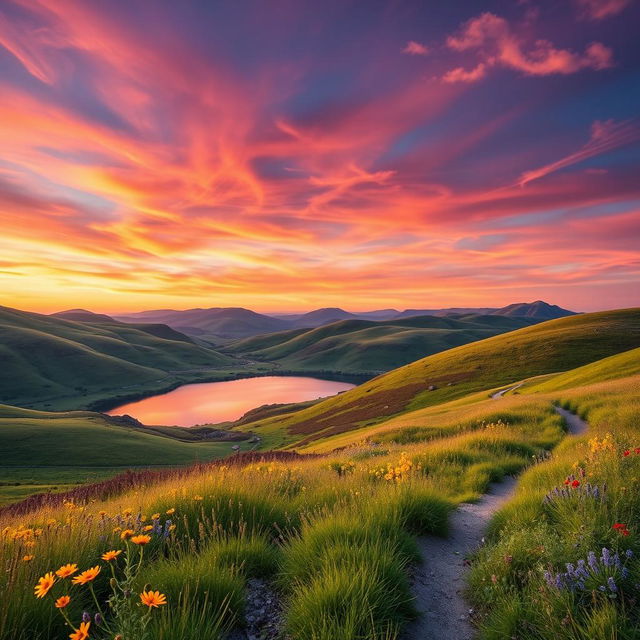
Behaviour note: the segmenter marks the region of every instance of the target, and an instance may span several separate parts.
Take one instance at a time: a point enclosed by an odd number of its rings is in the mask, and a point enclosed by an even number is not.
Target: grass
[[[194,382],[204,378],[209,380],[222,379],[234,373],[247,373],[258,369],[214,350],[194,343],[190,338],[161,325],[130,325],[122,323],[92,323],[71,321],[60,318],[0,307],[0,356],[4,365],[0,371],[1,402],[40,408],[62,409],[84,407],[119,395],[128,398],[169,389],[181,383]]]
[[[0,615],[0,637],[36,640],[65,634],[62,621],[53,615],[51,602],[34,601],[31,587],[43,573],[67,562],[78,562],[82,568],[95,565],[103,550],[120,547],[119,530],[127,526],[142,527],[135,514],[160,513],[163,525],[168,518],[176,527],[167,540],[150,548],[143,581],[168,594],[170,605],[154,619],[157,636],[169,639],[222,633],[228,625],[243,618],[240,597],[248,576],[272,577],[280,587],[285,607],[285,625],[292,638],[324,640],[339,638],[394,638],[413,613],[406,567],[418,559],[412,536],[425,533],[446,534],[448,513],[457,500],[477,498],[491,479],[528,466],[531,456],[563,437],[558,421],[554,433],[542,440],[536,429],[523,424],[484,426],[486,441],[463,433],[433,441],[415,442],[406,447],[390,442],[381,456],[379,445],[357,446],[329,456],[287,462],[258,462],[242,467],[216,467],[154,483],[110,499],[63,507],[45,507],[26,516],[6,518],[0,564],[8,569],[8,583],[0,588],[0,596],[6,604]],[[71,596],[80,599],[85,591],[74,586]],[[206,617],[195,614],[213,602]],[[21,526],[34,531],[25,535]],[[26,563],[23,555],[35,556]]]
[[[225,347],[226,352],[277,363],[291,369],[320,370],[326,369],[347,372],[362,372],[379,373],[400,367],[426,355],[432,354],[457,346],[531,325],[533,320],[495,316],[468,315],[460,318],[441,318],[433,316],[422,316],[386,321],[346,320],[312,329],[294,330],[261,336],[256,336],[237,341]]]
[[[568,439],[558,447],[550,460],[532,468],[521,476],[516,495],[493,519],[489,544],[478,553],[471,575],[469,593],[482,613],[481,638],[488,640],[515,636],[524,640],[543,640],[632,639],[640,635],[640,617],[635,606],[640,582],[639,544],[640,500],[640,467],[638,415],[640,376],[608,381],[581,388],[564,390],[567,377],[558,376],[558,401],[587,417],[591,426],[589,436]],[[567,571],[567,563],[576,568],[581,560],[588,562],[590,551],[595,553],[596,561],[581,584],[572,590],[566,586],[567,580],[560,578],[560,587],[556,586],[557,575]],[[604,567],[601,558],[603,547],[620,557],[625,568]],[[626,536],[613,526],[622,523],[630,531]],[[575,372],[575,380],[585,381],[584,371]],[[567,479],[581,483],[576,488],[564,484]],[[605,371],[611,363],[603,362],[600,367]]]
[[[181,430],[148,430],[144,428],[117,426],[100,414],[88,412],[41,412],[0,405],[0,459],[4,463],[0,468],[0,504],[10,502],[37,492],[65,490],[76,484],[103,479],[131,468],[161,467],[168,468],[225,457],[233,453],[231,446],[238,445],[243,451],[252,447],[248,442],[219,442],[203,441],[185,442],[174,437],[182,437]]]
[[[412,376],[431,368],[456,361],[451,354],[463,350],[463,362],[482,362],[477,378],[464,383],[478,393],[442,394],[440,404],[420,407],[415,392],[394,415],[383,415],[353,433],[324,433],[325,439],[310,439],[306,446],[325,455],[195,468],[159,479],[155,474],[105,498],[79,490],[62,505],[49,504],[22,515],[3,515],[0,564],[7,579],[0,583],[0,639],[35,640],[69,635],[50,598],[35,600],[32,587],[44,573],[72,561],[83,569],[100,563],[102,552],[127,546],[119,539],[123,529],[151,527],[153,539],[146,549],[139,582],[168,594],[168,604],[152,616],[153,635],[168,640],[203,637],[221,638],[230,626],[242,624],[249,579],[264,578],[278,590],[284,606],[284,628],[293,640],[395,640],[415,613],[406,569],[418,560],[414,535],[447,535],[449,511],[459,502],[475,500],[505,474],[523,473],[516,498],[495,516],[487,544],[474,561],[469,590],[479,611],[483,639],[626,640],[637,636],[639,622],[631,600],[640,569],[636,556],[627,562],[630,577],[614,576],[618,592],[611,591],[608,581],[587,595],[548,586],[544,572],[555,574],[604,546],[614,551],[638,553],[640,459],[637,421],[640,375],[597,382],[595,374],[573,373],[584,386],[565,388],[560,375],[532,382],[518,394],[492,400],[486,390],[516,381],[523,370],[537,375],[560,367],[560,356],[568,351],[571,365],[624,346],[634,338],[637,311],[569,318],[495,338],[421,361],[404,372]],[[589,437],[564,439],[563,423],[552,407],[556,401],[588,418],[593,430]],[[607,482],[606,499],[596,501],[572,488],[568,498],[544,497],[571,474],[600,487]],[[54,596],[70,589],[74,621],[84,609],[94,612],[87,588],[59,581],[53,587]],[[366,398],[392,390],[402,374],[395,372],[355,390]],[[94,583],[99,597],[108,589],[107,567]],[[621,363],[595,363],[593,369],[612,370]],[[626,523],[629,537],[612,528],[617,522]],[[538,350],[557,359],[543,366]],[[153,435],[173,446],[198,447]],[[330,406],[349,407],[342,394]],[[498,371],[512,357],[513,371]],[[556,379],[556,388],[535,389]],[[118,455],[130,455],[125,441]],[[40,418],[14,416],[10,420],[36,420]],[[303,410],[317,411],[326,401]],[[522,349],[522,361],[513,355]]]
[[[483,390],[498,388],[527,378],[574,369],[640,345],[640,309],[631,309],[573,316],[543,323],[445,351],[391,371],[342,394],[295,413],[250,422],[240,427],[261,434],[271,445],[296,447],[361,428],[375,425],[411,410],[438,405]]]

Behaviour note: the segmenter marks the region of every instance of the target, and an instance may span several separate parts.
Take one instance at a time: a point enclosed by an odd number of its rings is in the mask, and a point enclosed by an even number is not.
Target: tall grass
[[[204,466],[161,480],[155,476],[101,497],[85,492],[75,502],[42,504],[27,513],[5,512],[0,562],[7,580],[0,584],[0,639],[28,640],[64,637],[70,632],[48,598],[35,600],[32,586],[46,572],[73,561],[83,569],[100,563],[105,569],[96,581],[97,594],[106,593],[109,573],[99,556],[109,549],[121,548],[122,529],[154,527],[141,574],[140,590],[145,584],[168,595],[168,604],[153,613],[152,633],[164,639],[221,637],[229,626],[242,624],[246,579],[257,577],[275,581],[283,598],[286,631],[294,640],[373,639],[388,640],[396,637],[405,622],[414,614],[406,568],[419,560],[413,538],[417,534],[447,535],[447,515],[458,501],[478,498],[490,482],[528,467],[545,449],[554,446],[564,434],[548,400],[519,398],[505,403],[501,423],[478,422],[472,430],[453,430],[446,436],[402,444],[369,442],[325,456],[245,460],[245,464]],[[75,620],[84,611],[95,612],[85,587],[71,587],[72,604],[69,610]],[[52,591],[63,588],[60,580]]]
[[[585,436],[568,438],[556,449],[551,459],[526,471],[519,481],[517,494],[495,517],[492,523],[489,544],[478,553],[470,578],[470,595],[483,613],[480,636],[485,640],[513,637],[528,640],[627,640],[640,637],[640,617],[637,606],[640,589],[640,395],[636,379],[595,385],[586,390],[561,391],[556,400],[586,417],[590,423],[590,433]],[[585,574],[574,575],[581,563],[585,563]]]

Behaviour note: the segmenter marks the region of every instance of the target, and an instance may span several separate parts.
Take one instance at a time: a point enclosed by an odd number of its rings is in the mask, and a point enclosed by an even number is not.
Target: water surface
[[[148,425],[169,425],[186,426],[235,420],[251,409],[266,404],[298,402],[329,396],[354,387],[353,384],[309,377],[279,376],[264,376],[247,378],[230,381],[192,384],[185,385],[166,393],[153,396],[115,408],[106,413],[113,415],[128,414]]]

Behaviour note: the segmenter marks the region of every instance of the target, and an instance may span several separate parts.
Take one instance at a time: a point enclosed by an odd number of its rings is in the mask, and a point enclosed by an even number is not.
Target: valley
[[[16,552],[31,535],[22,533],[50,522],[33,541],[33,557],[11,578],[5,618],[0,620],[0,636],[8,637],[15,626],[32,628],[43,640],[62,629],[43,602],[33,603],[20,586],[69,557],[91,564],[105,534],[111,547],[119,547],[119,525],[111,536],[99,522],[141,528],[134,515],[174,526],[171,535],[151,549],[143,580],[161,587],[172,601],[178,601],[188,578],[215,595],[205,602],[206,623],[177,608],[153,623],[159,638],[181,626],[195,639],[203,630],[220,640],[241,632],[245,599],[256,599],[255,585],[267,585],[284,609],[279,627],[297,640],[347,638],[385,640],[439,633],[444,638],[474,632],[483,640],[523,633],[533,624],[540,640],[571,640],[598,637],[602,615],[630,635],[640,622],[634,614],[621,618],[617,602],[610,599],[567,602],[562,589],[548,588],[543,566],[559,571],[600,545],[620,554],[640,552],[635,537],[621,538],[611,523],[634,527],[637,496],[639,449],[637,426],[640,402],[640,309],[626,309],[570,316],[513,327],[497,316],[476,316],[469,322],[500,332],[432,353],[325,399],[266,404],[247,411],[240,419],[190,428],[150,426],[92,411],[46,411],[0,405],[5,502],[0,516]],[[341,336],[373,329],[463,331],[464,317],[423,316],[402,321],[343,320],[322,327],[231,341],[218,353],[229,358],[248,345],[300,354],[325,332]],[[554,622],[557,610],[568,611],[582,631],[576,637]],[[250,628],[261,634],[273,621],[262,618]],[[54,489],[51,494],[19,501],[33,491]],[[614,572],[615,588],[622,588],[627,578]],[[606,483],[607,501],[592,498]],[[627,560],[628,571],[637,571],[636,560]]]

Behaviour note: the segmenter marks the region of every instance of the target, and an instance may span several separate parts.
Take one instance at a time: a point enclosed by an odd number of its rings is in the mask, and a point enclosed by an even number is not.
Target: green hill
[[[247,441],[231,442],[196,440],[189,442],[184,439],[190,435],[190,431],[177,428],[163,428],[155,429],[117,424],[116,420],[95,412],[80,411],[62,412],[45,412],[0,405],[0,504],[22,498],[32,493],[65,488],[74,484],[102,479],[135,467],[179,466],[223,457],[232,453],[235,444],[244,450],[253,446]]]
[[[475,392],[494,388],[534,376],[569,370],[640,346],[640,308],[571,316],[543,323],[455,348],[422,359],[378,377],[356,388],[296,413],[249,423],[242,427],[262,434],[272,445],[301,444],[363,426],[376,424],[389,417],[405,411],[438,404]]]
[[[479,315],[468,315],[453,317],[424,316],[377,322],[354,319],[340,321],[309,330],[295,330],[247,338],[227,345],[226,351],[261,360],[276,362],[292,370],[329,370],[353,373],[381,373],[412,362],[419,358],[461,345],[531,325],[534,321],[528,319]]]
[[[194,344],[185,336],[168,327],[157,325],[133,326],[118,322],[108,323],[101,321],[97,323],[78,322],[0,307],[0,361],[4,364],[0,369],[0,400],[7,403],[34,405],[48,398],[78,395],[142,385],[164,379],[170,375],[199,368],[217,368],[231,365],[232,359],[215,351]]]

